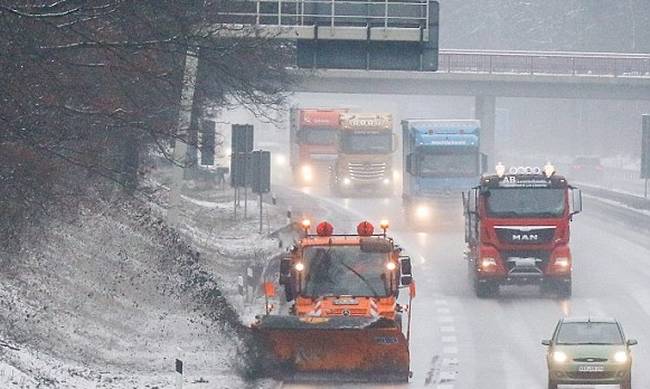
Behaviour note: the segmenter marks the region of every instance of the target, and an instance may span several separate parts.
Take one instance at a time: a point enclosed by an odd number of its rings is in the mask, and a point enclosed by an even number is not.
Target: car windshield
[[[495,217],[559,217],[565,212],[565,190],[561,188],[498,188],[492,189],[486,194],[487,198],[487,207],[489,215]]]
[[[574,344],[623,344],[623,337],[617,323],[589,322],[571,322],[562,324],[559,329],[556,338],[556,344],[563,344],[567,345]]]
[[[329,295],[338,296],[344,295],[359,296],[387,296],[389,292],[384,281],[385,277],[384,269],[389,254],[364,252],[357,246],[318,246],[305,249],[304,262],[305,286],[302,294],[309,296],[325,296]]]
[[[479,175],[477,159],[478,153],[470,153],[464,152],[462,153],[446,153],[442,154],[434,153],[420,153],[418,157],[418,175],[426,177],[470,177]]]
[[[341,145],[342,151],[349,153],[374,154],[383,153],[390,153],[392,150],[392,133],[383,133],[379,134],[375,133],[349,133],[342,136]]]
[[[301,143],[305,144],[324,145],[330,145],[335,144],[336,140],[336,130],[331,128],[321,128],[317,129],[305,129],[301,130],[300,135]]]

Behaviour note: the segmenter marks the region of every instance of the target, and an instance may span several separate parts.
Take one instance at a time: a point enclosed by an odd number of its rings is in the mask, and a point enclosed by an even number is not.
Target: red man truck
[[[569,246],[570,230],[569,225],[574,215],[582,211],[581,191],[569,185],[564,177],[556,174],[550,163],[542,168],[532,167],[513,167],[507,172],[502,164],[497,165],[496,174],[482,176],[479,185],[463,195],[465,222],[465,239],[468,246],[467,255],[469,270],[477,296],[486,297],[498,294],[500,284],[540,284],[543,291],[554,291],[562,297],[570,297],[572,289],[572,258]]]
[[[340,126],[340,114],[346,110],[340,109],[296,108],[290,108],[290,160],[295,183],[309,186],[323,184],[327,184],[328,180],[330,167],[337,158],[337,136]]]

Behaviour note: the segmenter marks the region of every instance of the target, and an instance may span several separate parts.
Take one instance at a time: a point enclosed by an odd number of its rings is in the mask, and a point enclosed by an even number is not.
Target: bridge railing
[[[439,63],[439,72],[462,73],[551,75],[594,76],[629,77],[650,77],[650,54],[591,53],[559,52],[494,51],[460,50],[440,50]]]
[[[430,0],[233,0],[228,3],[228,9],[218,13],[220,19],[215,22],[244,25],[256,25],[267,29],[271,28],[282,29],[289,32],[288,36],[297,30],[308,28],[319,28],[328,27],[332,29],[349,27],[354,28],[376,29],[380,28],[389,29],[416,29],[425,31],[417,35],[418,39],[428,40],[429,14]],[[313,39],[312,35],[299,33],[292,36],[298,39]],[[349,39],[349,37],[341,36],[340,39]]]

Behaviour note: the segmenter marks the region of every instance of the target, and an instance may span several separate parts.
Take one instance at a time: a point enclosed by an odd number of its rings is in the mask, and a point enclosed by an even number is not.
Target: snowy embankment
[[[54,221],[38,235],[33,237],[20,254],[2,258],[0,272],[0,388],[173,388],[174,359],[179,358],[185,362],[186,386],[192,388],[232,388],[265,386],[268,382],[248,382],[245,377],[253,368],[255,350],[246,327],[242,325],[238,313],[228,300],[236,301],[236,277],[248,263],[264,260],[278,250],[276,241],[257,233],[258,223],[251,219],[242,224],[231,219],[232,203],[227,207],[221,199],[197,201],[187,193],[182,208],[180,234],[166,227],[158,215],[160,211],[151,212],[148,207],[122,202],[82,209],[80,218],[73,225]],[[279,228],[285,221],[280,210],[269,207],[267,228]],[[164,209],[164,200],[152,207],[159,210]]]

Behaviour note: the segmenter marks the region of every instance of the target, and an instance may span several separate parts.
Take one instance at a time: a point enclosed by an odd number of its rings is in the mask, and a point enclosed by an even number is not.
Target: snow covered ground
[[[165,191],[161,189],[158,201],[144,205],[135,205],[127,201],[82,208],[80,218],[74,224],[52,221],[40,235],[33,237],[19,255],[0,261],[0,382],[0,388],[172,388],[174,381],[174,359],[184,360],[186,388],[224,388],[263,387],[274,385],[272,381],[251,381],[246,378],[255,364],[248,329],[241,324],[239,314],[233,307],[239,305],[236,279],[251,263],[262,262],[279,251],[277,240],[266,237],[266,232],[282,227],[286,222],[283,210],[270,206],[266,207],[264,234],[258,234],[258,220],[252,217],[243,223],[232,219],[232,203],[227,203],[229,194],[212,189],[186,188],[182,205],[180,235],[166,226],[160,217],[165,207]],[[257,209],[255,203],[251,203],[251,215]]]

